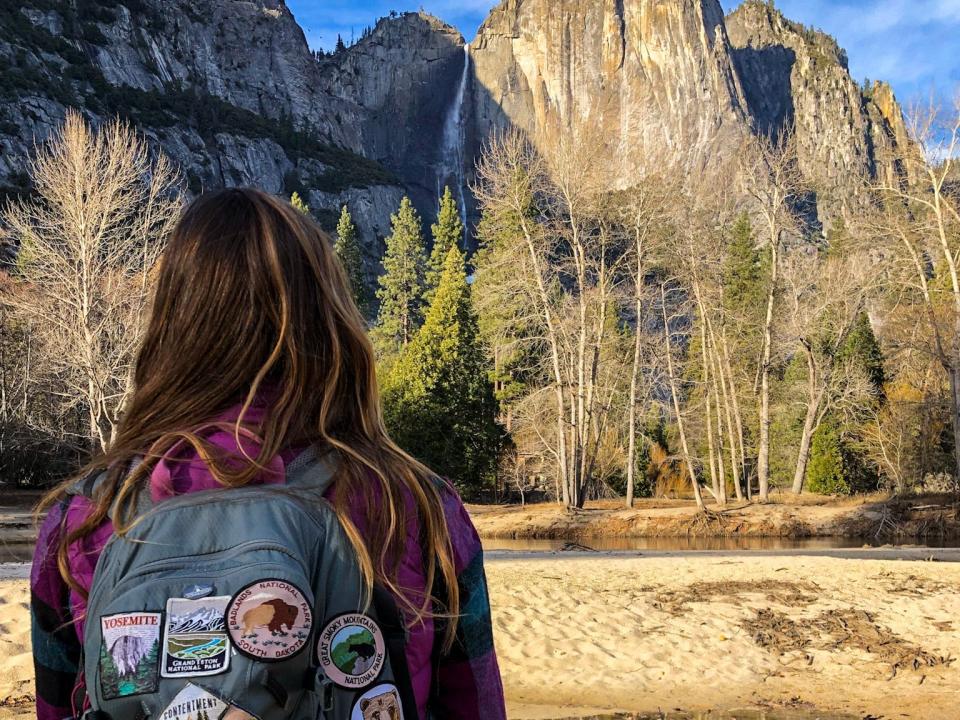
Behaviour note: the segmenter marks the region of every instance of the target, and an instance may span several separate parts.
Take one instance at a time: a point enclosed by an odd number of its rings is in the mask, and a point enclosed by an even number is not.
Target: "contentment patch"
[[[292,584],[282,580],[267,579],[258,581],[244,588],[233,597],[227,609],[227,629],[234,646],[239,651],[253,658],[269,662],[282,660],[296,654],[306,646],[312,626],[312,610],[302,591]]]
[[[350,720],[402,720],[403,715],[402,706],[397,688],[390,684],[381,684],[372,688],[361,696],[355,703],[350,716]]]
[[[162,614],[158,612],[134,612],[117,614],[100,618],[102,640],[99,659],[100,681],[102,695],[106,699],[156,692],[158,684],[158,667],[160,651],[160,635]]]
[[[228,595],[194,600],[179,598],[171,598],[167,601],[162,652],[161,675],[166,678],[208,676],[227,671],[229,667],[229,645],[226,631],[225,616],[227,606],[231,599]]]
[[[345,614],[335,618],[325,626],[318,639],[317,650],[318,659],[325,673],[333,682],[342,687],[354,689],[364,688],[375,681],[383,668],[386,659],[385,644],[382,631],[372,619],[362,614]]]
[[[240,709],[228,704],[215,695],[193,684],[187,684],[161,713],[159,720],[254,720],[253,716]]]

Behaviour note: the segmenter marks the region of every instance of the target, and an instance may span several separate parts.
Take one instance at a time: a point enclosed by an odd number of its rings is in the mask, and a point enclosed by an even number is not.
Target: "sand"
[[[6,703],[21,702],[31,697],[33,692],[33,670],[30,640],[29,605],[29,591],[26,581],[0,581],[0,702]]]
[[[594,554],[526,559],[490,558],[487,569],[494,615],[496,641],[512,718],[558,718],[605,712],[761,708],[817,709],[860,717],[960,719],[960,650],[960,564],[786,556],[687,555],[623,558]],[[27,588],[24,580],[0,581],[0,702],[32,694]],[[25,717],[23,709],[0,709],[0,718]]]
[[[583,711],[630,711],[730,709],[752,707],[815,709],[848,713],[860,717],[937,718],[943,720],[960,718],[960,661],[951,662],[960,652],[960,564],[799,557],[706,557],[702,556],[618,559],[583,557],[542,560],[493,560],[488,566],[497,644],[512,718],[568,717]]]

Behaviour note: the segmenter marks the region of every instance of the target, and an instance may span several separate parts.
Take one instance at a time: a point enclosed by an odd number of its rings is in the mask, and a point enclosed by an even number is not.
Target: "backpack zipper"
[[[185,569],[196,570],[196,577],[204,578],[203,567],[215,561],[223,561],[253,550],[262,550],[280,552],[295,562],[305,577],[310,577],[305,571],[302,560],[298,558],[286,547],[278,543],[258,541],[248,541],[223,551],[218,551],[201,556],[201,562],[197,563],[197,556],[180,556],[158,560],[140,566],[136,572],[124,576],[121,581],[110,589],[112,596],[117,596],[135,580],[167,570]],[[99,606],[100,593],[89,599],[88,608]],[[261,565],[279,565],[275,562],[264,562],[242,568],[236,568],[233,572]]]

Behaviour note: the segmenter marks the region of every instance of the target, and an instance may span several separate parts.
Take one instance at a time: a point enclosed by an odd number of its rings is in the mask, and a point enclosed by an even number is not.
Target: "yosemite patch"
[[[160,632],[162,621],[162,613],[137,612],[117,614],[100,618],[102,640],[99,661],[100,687],[104,698],[109,699],[156,692],[158,685],[158,661],[160,650]]]
[[[269,662],[282,660],[295,654],[304,648],[308,640],[312,626],[312,614],[310,606],[302,592],[294,585],[282,580],[260,580],[248,586],[236,594],[229,604],[226,617],[228,634],[237,650],[253,658]]]
[[[376,680],[384,666],[386,655],[383,634],[378,625],[370,618],[361,614],[346,614],[334,618],[321,632],[318,641],[317,652],[319,661],[326,675],[336,684],[342,687],[353,689],[365,688]]]
[[[226,630],[225,613],[231,597],[223,596],[193,600],[181,598],[170,598],[167,602],[164,638],[162,652],[161,675],[166,678],[208,676],[227,671],[229,666],[229,645]]]

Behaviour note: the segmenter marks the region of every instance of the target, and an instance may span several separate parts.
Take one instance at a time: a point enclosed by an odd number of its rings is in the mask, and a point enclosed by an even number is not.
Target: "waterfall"
[[[456,181],[454,189],[459,207],[465,238],[467,226],[467,211],[465,201],[464,150],[465,140],[463,110],[463,105],[469,78],[470,59],[469,44],[465,44],[463,68],[454,100],[448,111],[444,124],[440,166],[437,181],[438,197],[442,194],[444,185],[452,179]]]

